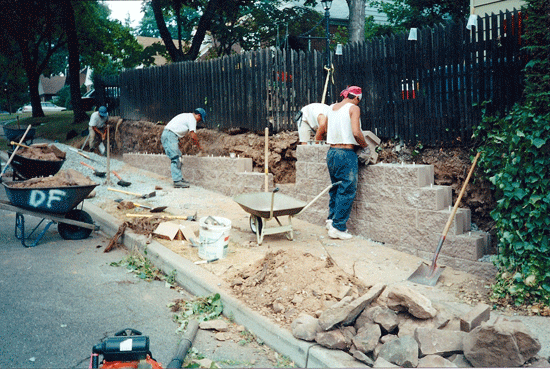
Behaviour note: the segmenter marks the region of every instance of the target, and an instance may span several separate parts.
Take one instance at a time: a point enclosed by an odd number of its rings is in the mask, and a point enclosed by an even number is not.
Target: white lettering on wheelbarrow
[[[29,205],[33,207],[39,207],[46,202],[46,207],[51,208],[52,201],[63,201],[66,195],[66,191],[57,189],[51,189],[48,191],[36,190],[32,190],[30,196]]]

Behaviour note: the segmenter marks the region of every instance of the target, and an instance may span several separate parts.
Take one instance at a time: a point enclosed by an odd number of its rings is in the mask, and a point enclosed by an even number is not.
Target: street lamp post
[[[329,28],[330,10],[332,4],[332,0],[322,0],[321,3],[325,11],[326,31],[325,35],[326,39],[326,62],[327,74],[330,73],[331,62],[330,59],[330,32]],[[328,97],[327,95],[327,99],[330,95],[331,94],[327,91]]]

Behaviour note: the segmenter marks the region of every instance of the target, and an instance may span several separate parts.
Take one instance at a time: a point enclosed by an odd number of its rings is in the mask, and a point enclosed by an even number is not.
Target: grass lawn
[[[12,128],[18,128],[17,117],[19,115],[19,128],[26,129],[30,123],[36,130],[35,139],[40,138],[65,143],[73,140],[66,140],[67,133],[73,129],[80,138],[80,133],[88,127],[88,121],[73,125],[73,111],[64,111],[62,112],[47,112],[45,117],[33,118],[31,113],[4,115],[0,116],[0,125],[6,124]],[[0,150],[5,150],[11,147],[5,136],[0,136]]]

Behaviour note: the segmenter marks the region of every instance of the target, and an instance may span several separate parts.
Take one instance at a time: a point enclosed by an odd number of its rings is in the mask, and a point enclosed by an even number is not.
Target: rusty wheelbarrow
[[[309,203],[298,200],[286,195],[277,193],[280,189],[276,188],[270,192],[261,192],[237,195],[234,199],[246,212],[250,213],[250,227],[252,231],[257,237],[257,243],[261,244],[265,235],[285,233],[289,241],[293,239],[292,217],[297,216],[303,212],[316,201],[333,187],[340,184],[342,182],[337,182],[328,186]],[[265,223],[274,218],[278,222],[278,226],[268,228]],[[288,224],[284,226],[278,218],[282,216],[288,216]]]

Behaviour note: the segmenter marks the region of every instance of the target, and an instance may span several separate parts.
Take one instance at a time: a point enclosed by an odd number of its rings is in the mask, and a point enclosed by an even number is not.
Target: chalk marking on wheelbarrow
[[[292,217],[300,215],[312,205],[316,201],[334,186],[342,184],[337,182],[328,186],[309,203],[304,202],[282,194],[277,194],[277,206],[275,206],[276,200],[275,194],[280,189],[276,188],[271,192],[262,192],[246,194],[242,194],[234,198],[234,201],[238,203],[246,212],[250,213],[250,225],[252,232],[256,234],[257,238],[257,243],[261,244],[265,235],[285,233],[289,241],[293,239]],[[279,225],[278,227],[267,227],[263,225],[272,219],[275,219]],[[278,217],[288,215],[288,224],[284,225],[279,221]]]

